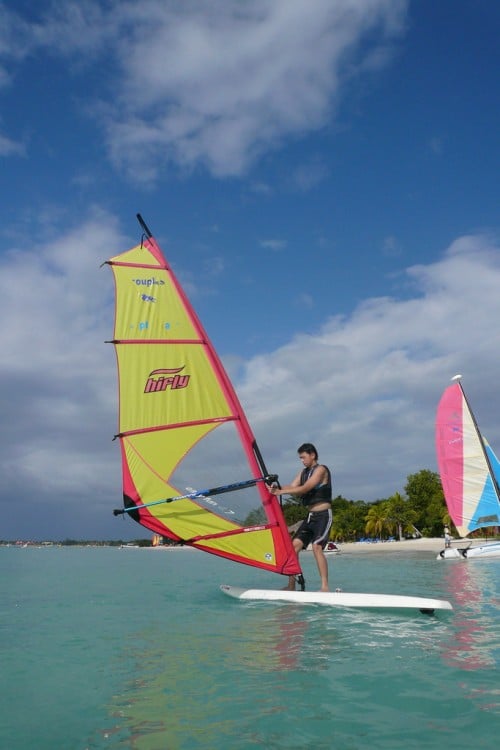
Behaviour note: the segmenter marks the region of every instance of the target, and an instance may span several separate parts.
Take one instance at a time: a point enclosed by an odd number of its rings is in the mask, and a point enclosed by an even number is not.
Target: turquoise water
[[[392,614],[283,604],[240,602],[227,598],[217,589],[221,582],[240,586],[275,587],[282,582],[276,577],[191,550],[68,548],[0,548],[1,582],[0,610],[2,699],[0,706],[0,747],[10,750],[64,750],[109,749],[168,750],[202,748],[224,750],[255,748],[427,749],[454,747],[497,748],[500,725],[500,656],[499,561],[436,561],[433,554],[341,555],[329,559],[332,584],[346,590],[434,596],[451,600],[456,610],[431,617],[419,614]],[[303,552],[303,568],[312,585],[318,579],[311,554]]]

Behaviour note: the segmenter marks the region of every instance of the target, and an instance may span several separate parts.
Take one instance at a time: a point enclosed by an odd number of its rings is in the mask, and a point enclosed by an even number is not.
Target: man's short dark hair
[[[298,449],[298,454],[305,453],[307,453],[313,455],[317,461],[318,455],[317,451],[315,447],[312,443],[303,443]]]

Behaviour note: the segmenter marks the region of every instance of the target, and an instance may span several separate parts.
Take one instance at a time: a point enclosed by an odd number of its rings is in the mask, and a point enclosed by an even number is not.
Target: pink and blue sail
[[[438,405],[436,419],[436,449],[438,466],[446,502],[450,516],[460,536],[465,537],[477,529],[500,526],[500,462],[489,444],[481,434],[460,382],[458,381],[446,388]]]

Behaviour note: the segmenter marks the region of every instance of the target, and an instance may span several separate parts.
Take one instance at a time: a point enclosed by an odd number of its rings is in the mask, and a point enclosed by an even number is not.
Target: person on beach
[[[332,488],[331,473],[327,466],[318,463],[318,454],[314,445],[310,443],[304,443],[298,449],[298,455],[304,467],[296,476],[288,486],[280,487],[267,485],[270,492],[275,496],[286,495],[298,496],[303,504],[308,510],[307,518],[302,522],[293,539],[293,545],[297,554],[311,543],[313,552],[321,579],[321,591],[328,592],[328,565],[323,550],[329,539],[329,534],[332,523]],[[290,575],[287,590],[295,590],[295,577]]]
[[[446,524],[444,527],[444,530],[445,548],[450,548],[451,546],[451,536],[449,528]]]

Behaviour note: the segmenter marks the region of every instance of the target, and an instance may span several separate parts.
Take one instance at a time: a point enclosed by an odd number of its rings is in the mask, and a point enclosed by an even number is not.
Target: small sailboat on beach
[[[460,537],[460,542],[467,541],[466,546],[445,547],[438,555],[438,559],[474,559],[500,557],[500,541],[474,545],[468,536],[476,530],[500,526],[500,463],[492,448],[480,431],[463,389],[460,374],[453,378],[454,383],[446,388],[438,404],[436,416],[436,449],[438,466],[448,511]]]
[[[278,498],[269,492],[267,485],[278,481],[278,476],[269,472],[248,421],[225,369],[184,291],[143,219],[137,215],[143,232],[140,244],[106,261],[112,269],[115,283],[115,314],[113,344],[116,352],[119,389],[119,430],[116,436],[120,443],[122,464],[123,508],[113,510],[115,515],[128,517],[153,532],[180,545],[185,545],[246,565],[284,576],[295,576],[303,591],[287,592],[289,600],[332,604],[336,606],[376,606],[419,609],[426,612],[452,608],[448,602],[423,598],[385,595],[306,593],[303,575]],[[223,593],[243,599],[248,591],[221,586]],[[264,591],[265,599],[282,598],[285,592]],[[262,590],[252,590],[257,598]],[[220,485],[222,475],[227,482]]]

